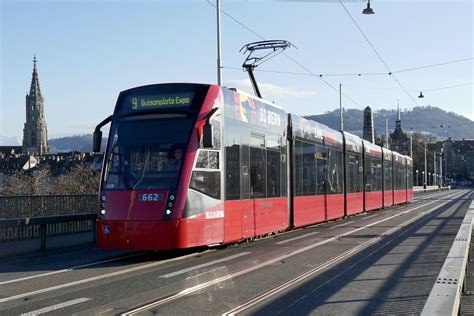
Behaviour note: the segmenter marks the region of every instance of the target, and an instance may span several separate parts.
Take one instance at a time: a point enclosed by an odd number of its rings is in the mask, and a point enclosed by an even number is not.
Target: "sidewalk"
[[[93,244],[93,235],[92,230],[88,232],[83,232],[79,233],[67,234],[48,236],[46,242],[46,250],[65,248],[81,245]],[[19,240],[0,242],[0,258],[35,252],[40,252],[40,239],[30,239],[26,240]]]

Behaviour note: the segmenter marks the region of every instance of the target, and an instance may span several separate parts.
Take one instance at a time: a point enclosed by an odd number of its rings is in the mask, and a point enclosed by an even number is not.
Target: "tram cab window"
[[[196,160],[189,187],[195,190],[217,199],[221,199],[221,173],[220,168],[221,164],[220,159],[221,137],[221,125],[220,114],[216,114],[211,122],[213,133],[213,149],[203,149],[201,143],[201,149],[199,149]]]

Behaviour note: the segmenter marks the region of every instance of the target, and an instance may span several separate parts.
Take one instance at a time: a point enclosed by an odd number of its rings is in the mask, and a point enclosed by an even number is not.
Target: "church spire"
[[[26,96],[26,120],[23,131],[23,147],[22,149],[23,153],[38,154],[44,154],[49,152],[49,147],[47,139],[47,130],[44,112],[44,100],[42,96],[39,81],[36,55],[34,55],[33,64],[33,69],[31,83],[29,92]]]
[[[33,64],[33,70],[31,84],[30,89],[29,96],[34,98],[38,98],[38,100],[42,100],[43,99],[41,93],[37,68],[37,62],[36,55],[34,55]]]
[[[399,104],[399,100],[398,99],[397,106],[397,116],[396,125],[396,129],[400,129],[401,131],[401,117]]]

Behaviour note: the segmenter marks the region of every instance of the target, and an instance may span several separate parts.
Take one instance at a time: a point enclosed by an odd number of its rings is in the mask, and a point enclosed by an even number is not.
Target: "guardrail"
[[[64,215],[54,216],[34,217],[24,218],[6,219],[0,220],[0,228],[16,227],[35,226],[39,227],[39,236],[41,241],[40,246],[41,251],[46,251],[46,242],[48,234],[47,228],[49,224],[50,225],[60,223],[76,222],[91,221],[92,223],[93,237],[93,241],[95,241],[95,235],[96,231],[95,227],[97,218],[97,213],[89,213],[85,214]]]
[[[474,202],[471,202],[470,206],[465,216],[448,255],[445,261],[436,281],[425,304],[421,314],[425,316],[432,315],[458,315],[463,286],[465,280],[467,263],[468,259],[474,216]]]
[[[427,192],[443,190],[449,190],[452,188],[449,186],[444,187],[432,186],[428,186],[425,188],[421,186],[416,187],[415,185],[413,188],[414,193],[415,192]]]

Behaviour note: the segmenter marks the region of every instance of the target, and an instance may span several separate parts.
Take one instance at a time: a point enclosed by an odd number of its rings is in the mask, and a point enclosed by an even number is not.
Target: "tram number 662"
[[[154,193],[151,193],[147,194],[142,194],[138,195],[138,201],[143,202],[149,202],[162,201],[163,199],[163,194]]]

